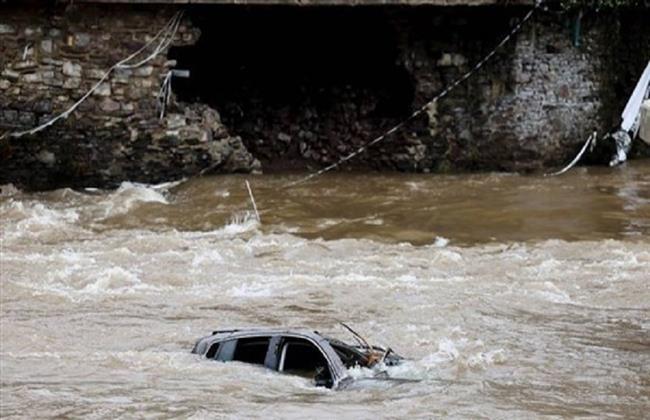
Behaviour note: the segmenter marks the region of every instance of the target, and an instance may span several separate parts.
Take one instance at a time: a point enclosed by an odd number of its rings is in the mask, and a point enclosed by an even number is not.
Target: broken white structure
[[[644,102],[641,108],[640,117],[640,128],[638,137],[650,145],[650,99]]]
[[[611,135],[616,144],[616,152],[610,162],[610,166],[614,166],[627,161],[627,154],[631,147],[632,141],[637,135],[650,144],[650,101],[646,101],[650,96],[650,61],[649,61],[636,86],[622,114],[622,121],[618,130]]]

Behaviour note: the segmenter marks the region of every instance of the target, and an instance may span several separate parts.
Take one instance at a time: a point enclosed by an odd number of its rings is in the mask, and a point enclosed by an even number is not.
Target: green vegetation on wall
[[[565,10],[583,8],[597,10],[611,10],[620,8],[637,7],[650,7],[650,2],[647,0],[560,0],[560,3]]]

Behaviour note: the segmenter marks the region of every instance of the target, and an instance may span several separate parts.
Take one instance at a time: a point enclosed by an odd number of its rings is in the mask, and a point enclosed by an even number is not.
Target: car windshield
[[[355,366],[368,366],[368,359],[367,355],[360,350],[337,340],[332,339],[328,339],[328,341],[332,347],[336,352],[346,368],[351,368]]]

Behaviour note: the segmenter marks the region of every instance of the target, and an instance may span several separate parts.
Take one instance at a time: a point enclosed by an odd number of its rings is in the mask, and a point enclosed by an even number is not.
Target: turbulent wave
[[[133,415],[133,411],[182,417],[243,414],[274,416],[265,410],[272,405],[288,417],[335,411],[335,416],[361,418],[365,413],[425,416],[487,417],[596,414],[607,411],[631,418],[646,412],[648,349],[650,246],[644,237],[605,238],[462,242],[452,229],[429,232],[425,244],[404,240],[390,212],[373,205],[371,210],[344,207],[352,198],[343,196],[339,218],[320,215],[321,197],[287,205],[262,190],[256,198],[263,212],[261,224],[250,211],[247,194],[236,179],[238,189],[220,182],[199,190],[190,182],[178,185],[150,186],[124,183],[117,191],[61,191],[33,194],[5,187],[0,198],[0,287],[4,414],[37,414],[53,407],[68,407],[53,413],[63,416]],[[390,388],[361,386],[343,394],[313,388],[309,379],[279,375],[256,367],[208,362],[188,354],[195,339],[218,327],[254,325],[309,327],[339,338],[348,335],[335,326],[344,319],[369,339],[409,358],[403,365],[382,368],[395,382]],[[404,221],[404,231],[417,232],[427,216],[416,221]],[[377,373],[354,368],[351,373],[361,382]],[[282,210],[302,215],[298,224],[282,216]],[[429,184],[421,182],[409,187],[415,191],[427,190]]]
[[[127,182],[123,182],[117,190],[108,194],[106,198],[101,201],[96,205],[104,210],[103,218],[111,217],[127,213],[136,206],[142,203],[153,203],[170,204],[165,196],[165,192],[175,184],[166,184],[158,186],[150,186]]]

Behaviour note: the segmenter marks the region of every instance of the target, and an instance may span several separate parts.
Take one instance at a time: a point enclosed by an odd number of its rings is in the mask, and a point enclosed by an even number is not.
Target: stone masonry
[[[173,100],[164,119],[159,121],[160,105],[158,98],[162,80],[175,63],[167,59],[166,51],[148,63],[136,69],[118,69],[68,118],[34,135],[2,140],[0,144],[0,183],[13,182],[30,188],[45,189],[63,186],[113,186],[124,180],[158,182],[205,172],[229,172],[258,170],[260,164],[249,154],[239,138],[230,136],[221,123],[217,112],[201,104],[179,107]],[[0,5],[0,133],[32,128],[67,109],[91,88],[111,66],[139,49],[167,23],[176,10],[162,8],[130,9],[84,5],[50,9]],[[200,33],[183,22],[179,28],[174,45],[194,43]],[[140,58],[144,58],[152,49],[148,49]]]

